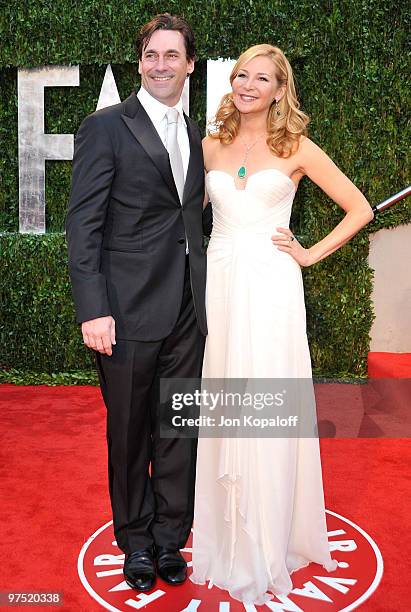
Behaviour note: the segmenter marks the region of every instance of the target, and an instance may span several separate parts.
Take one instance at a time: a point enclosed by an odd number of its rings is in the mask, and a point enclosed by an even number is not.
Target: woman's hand
[[[279,250],[290,254],[301,267],[306,267],[312,264],[313,262],[310,255],[309,249],[304,248],[293,235],[289,228],[276,227],[277,231],[282,235],[274,235],[271,237],[274,245]]]

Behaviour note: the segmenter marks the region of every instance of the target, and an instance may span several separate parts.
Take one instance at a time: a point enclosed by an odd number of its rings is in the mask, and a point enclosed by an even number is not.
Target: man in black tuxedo
[[[101,387],[107,410],[107,431],[110,492],[117,543],[125,553],[124,575],[129,585],[141,591],[151,590],[157,573],[170,584],[180,584],[186,579],[186,563],[178,550],[186,543],[192,525],[196,455],[196,439],[161,437],[158,413],[159,378],[188,378],[200,376],[206,332],[205,297],[206,265],[202,224],[204,177],[201,137],[197,126],[182,112],[181,95],[186,78],[193,71],[195,56],[193,32],[183,19],[163,13],[142,28],[136,42],[143,87],[121,103],[93,113],[84,120],[76,136],[71,196],[66,224],[70,270],[77,320],[81,324],[85,344],[95,350]]]

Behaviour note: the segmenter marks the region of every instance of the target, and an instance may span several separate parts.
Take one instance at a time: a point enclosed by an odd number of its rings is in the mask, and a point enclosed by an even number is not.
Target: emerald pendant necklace
[[[247,171],[246,162],[250,151],[265,134],[266,133],[262,133],[251,145],[247,145],[247,144],[242,137],[238,134],[239,137],[245,145],[246,149],[245,155],[242,164],[238,170],[237,174],[240,179],[244,179],[246,177]]]

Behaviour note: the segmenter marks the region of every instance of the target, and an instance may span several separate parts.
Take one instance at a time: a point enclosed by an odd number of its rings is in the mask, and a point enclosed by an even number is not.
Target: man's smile
[[[170,79],[174,78],[174,75],[169,75],[167,76],[151,76],[152,79],[158,82],[162,82],[172,80]]]

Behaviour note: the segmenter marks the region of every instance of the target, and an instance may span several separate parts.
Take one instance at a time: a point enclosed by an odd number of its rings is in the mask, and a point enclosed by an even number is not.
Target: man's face
[[[184,38],[180,31],[164,30],[156,30],[151,37],[142,54],[142,58],[139,62],[139,71],[142,81],[142,86],[157,100],[168,106],[174,106],[180,99],[187,74],[191,74],[194,69],[194,60],[187,60]]]

